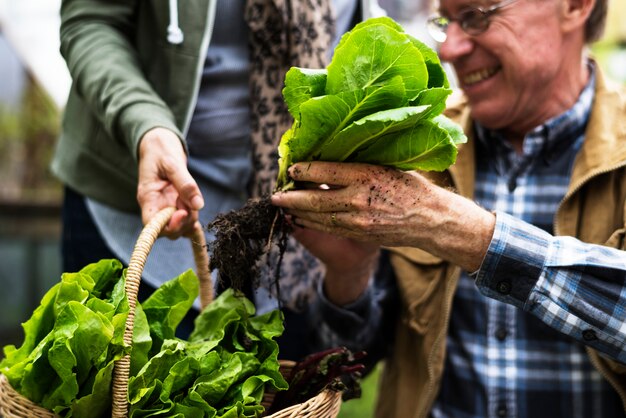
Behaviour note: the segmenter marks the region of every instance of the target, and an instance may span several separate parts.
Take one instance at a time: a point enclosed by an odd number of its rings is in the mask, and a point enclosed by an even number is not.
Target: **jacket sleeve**
[[[318,298],[310,309],[310,319],[315,335],[310,339],[314,342],[311,351],[319,351],[333,347],[344,346],[354,351],[365,351],[367,355],[364,362],[369,371],[381,359],[387,356],[392,345],[397,317],[400,305],[395,277],[389,259],[388,253],[383,251],[377,271],[370,281],[370,285],[361,297],[356,301],[347,306],[339,307],[331,302],[325,297],[321,282],[318,288]]]
[[[132,42],[135,32],[135,21],[139,0],[63,0],[61,7],[61,53],[65,59],[73,80],[73,89],[88,105],[91,111],[99,120],[110,137],[124,142],[133,156],[137,159],[137,147],[140,139],[147,130],[158,126],[167,128],[182,136],[175,124],[175,118],[165,102],[159,97],[145,77],[139,62],[137,51]]]
[[[553,328],[621,363],[626,363],[626,312],[624,308],[626,299],[626,253],[623,249],[623,242],[615,248],[608,246],[585,243],[573,237],[555,236],[506,214],[498,212],[495,232],[486,256],[476,276],[476,283],[480,291],[487,296],[514,305],[531,313]]]

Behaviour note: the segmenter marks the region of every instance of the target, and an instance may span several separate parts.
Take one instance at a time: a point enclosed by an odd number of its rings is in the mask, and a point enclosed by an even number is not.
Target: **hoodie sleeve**
[[[74,89],[100,121],[111,138],[124,142],[133,156],[137,159],[137,147],[140,139],[147,130],[157,126],[168,128],[178,134],[182,139],[182,134],[176,126],[174,115],[148,82],[140,65],[137,51],[132,42],[135,35],[138,0],[63,0],[61,7],[61,53],[65,59],[72,77]]]

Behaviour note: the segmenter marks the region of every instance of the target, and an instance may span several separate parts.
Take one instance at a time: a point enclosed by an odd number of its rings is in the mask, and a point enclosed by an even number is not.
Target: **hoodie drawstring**
[[[170,20],[169,24],[167,28],[167,41],[171,44],[177,45],[182,43],[184,38],[183,32],[179,26],[178,17],[178,0],[169,0],[169,12]]]

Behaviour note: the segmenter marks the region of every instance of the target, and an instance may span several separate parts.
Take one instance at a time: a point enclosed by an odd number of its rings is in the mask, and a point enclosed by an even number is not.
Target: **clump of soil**
[[[266,196],[258,199],[251,199],[240,209],[218,215],[206,228],[215,234],[215,239],[208,246],[210,257],[209,267],[210,271],[217,269],[219,283],[222,288],[233,288],[241,291],[247,283],[252,283],[252,288],[258,287],[260,270],[264,260],[269,269],[273,269],[273,283],[278,292],[278,278],[280,274],[280,265],[287,243],[289,227],[285,221],[280,210],[271,204],[270,197]],[[273,248],[278,250],[278,261],[272,266],[270,254]]]

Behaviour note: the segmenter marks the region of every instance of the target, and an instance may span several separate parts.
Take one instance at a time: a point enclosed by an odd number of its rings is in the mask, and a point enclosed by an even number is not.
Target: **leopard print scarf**
[[[293,121],[282,98],[282,91],[285,74],[291,66],[310,68],[326,68],[334,32],[334,18],[330,0],[247,0],[245,18],[249,27],[250,45],[250,93],[252,128],[252,142],[254,177],[251,184],[251,196],[262,196],[271,193],[274,187],[278,160],[277,147],[283,133],[290,128]],[[317,283],[324,274],[322,264],[291,237],[282,262],[280,282],[280,294],[282,305],[299,312],[315,298]],[[275,289],[268,283],[261,283],[262,287]]]

